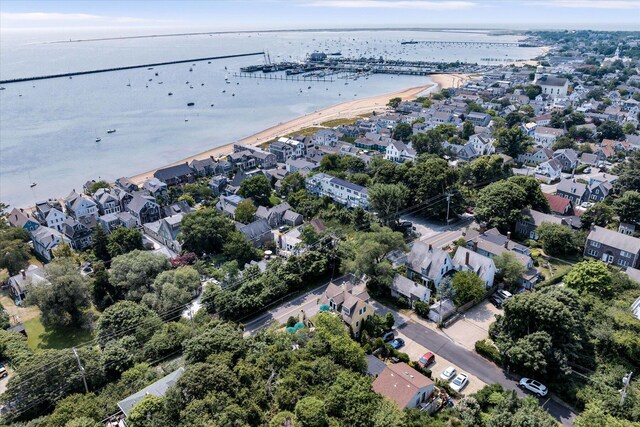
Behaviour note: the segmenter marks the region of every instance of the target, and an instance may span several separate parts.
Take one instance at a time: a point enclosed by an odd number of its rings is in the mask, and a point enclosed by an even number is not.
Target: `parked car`
[[[464,373],[459,373],[455,378],[450,384],[451,387],[454,391],[459,392],[468,384],[468,375]]]
[[[399,228],[412,229],[413,226],[412,222],[408,221],[403,221],[399,223]]]
[[[541,383],[532,379],[526,378],[522,378],[519,383],[520,386],[534,393],[541,397],[547,396],[548,391],[547,387]]]
[[[0,379],[8,376],[8,373],[4,364],[0,363]]]
[[[390,345],[396,350],[404,346],[405,344],[404,340],[401,338],[395,338],[395,339],[391,341]]]
[[[501,290],[496,291],[495,295],[497,296],[503,301],[505,300],[513,297],[513,294],[503,289],[499,289]]]
[[[456,374],[456,370],[453,366],[449,366],[441,373],[440,378],[446,381],[450,381],[455,375]]]
[[[284,225],[280,227],[279,226],[278,231],[281,233],[283,233],[289,230],[290,227],[288,225]]]
[[[427,352],[418,360],[418,364],[422,367],[425,368],[425,367],[430,365],[435,362],[435,355],[431,352]]]
[[[391,330],[384,333],[381,337],[384,342],[388,342],[394,339],[395,337],[395,331]]]
[[[497,308],[502,308],[503,300],[499,298],[496,296],[491,296],[489,299],[490,302]]]

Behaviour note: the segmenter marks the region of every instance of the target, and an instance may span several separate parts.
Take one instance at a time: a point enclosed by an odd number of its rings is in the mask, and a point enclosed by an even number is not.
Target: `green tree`
[[[461,132],[460,137],[468,141],[470,137],[475,134],[475,127],[472,122],[466,121],[463,123],[463,127]]]
[[[640,192],[636,191],[627,191],[622,194],[622,196],[614,201],[613,206],[614,212],[619,216],[621,221],[640,224]]]
[[[67,427],[101,427],[104,425],[100,422],[92,419],[88,417],[79,417],[71,420],[64,426]]]
[[[103,346],[112,340],[116,340],[124,336],[134,336],[140,344],[148,340],[162,324],[160,318],[151,310],[141,305],[131,301],[121,301],[105,309],[98,321],[96,327],[96,334],[99,343]]]
[[[378,405],[372,419],[373,427],[400,427],[404,426],[405,419],[404,418],[404,412],[399,409],[395,403],[387,399],[382,399]]]
[[[104,371],[110,378],[118,378],[121,373],[134,366],[139,354],[137,351],[139,346],[137,340],[132,336],[125,336],[117,340],[112,340],[107,343],[102,351],[101,358]]]
[[[509,181],[518,185],[525,191],[526,197],[526,206],[528,206],[535,210],[545,213],[549,213],[550,209],[548,201],[542,191],[539,182],[534,177],[526,176],[514,176],[509,178]]]
[[[597,136],[600,141],[604,139],[621,140],[625,138],[625,134],[623,129],[621,125],[614,121],[608,120],[598,126],[597,131]]]
[[[270,200],[271,192],[271,186],[268,179],[262,173],[243,180],[238,191],[239,196],[253,199],[254,203],[259,206],[271,206]]]
[[[521,218],[521,212],[524,206],[526,206],[527,195],[521,186],[511,181],[505,181],[503,180],[489,185],[479,191],[476,203],[475,215],[476,219],[486,222],[489,227],[497,227],[503,231],[511,230],[517,221]]]
[[[576,249],[575,242],[575,235],[569,227],[559,224],[549,223],[544,222],[539,226],[538,226],[536,231],[546,254],[554,256],[575,253]]]
[[[530,99],[535,99],[538,95],[542,93],[542,88],[538,85],[529,85],[525,87],[525,93],[529,98]]]
[[[201,284],[200,279],[200,274],[193,267],[185,266],[172,270],[167,270],[159,273],[153,282],[152,291],[143,296],[141,302],[159,313],[167,312],[170,310],[178,308],[191,300]]]
[[[248,199],[241,202],[237,205],[235,213],[235,217],[236,221],[244,224],[248,224],[254,220],[257,209],[251,200]]]
[[[602,202],[593,205],[592,207],[588,208],[580,218],[582,225],[582,229],[590,229],[592,225],[596,225],[601,227],[605,227],[607,225],[613,220],[614,214],[614,209],[610,206]]]
[[[135,250],[143,250],[144,248],[142,240],[142,234],[136,229],[131,229],[124,227],[119,227],[110,234],[108,238],[108,242],[107,246],[110,256],[114,257],[128,253]]]
[[[527,375],[543,375],[547,373],[547,365],[550,360],[553,360],[553,352],[551,336],[546,332],[542,331],[538,331],[523,337],[519,339],[507,350],[506,355],[511,365],[519,371]]]
[[[411,135],[412,146],[418,154],[427,154],[442,155],[444,152],[443,143],[445,140],[441,133],[436,129],[431,129],[424,133],[421,132]]]
[[[31,255],[30,246],[26,243],[31,239],[26,230],[14,228],[4,228],[0,230],[0,268],[6,268],[11,276],[18,274],[23,269],[27,269]],[[3,220],[1,224],[5,224]]]
[[[92,240],[92,249],[94,256],[98,259],[106,262],[110,260],[111,256],[109,252],[108,245],[109,240],[107,235],[102,226],[96,226],[93,233]]]
[[[179,197],[178,197],[177,201],[180,202],[184,201],[185,202],[191,207],[195,206],[196,202],[194,198],[191,194],[183,194]]]
[[[398,216],[398,212],[404,208],[409,195],[409,190],[404,184],[375,184],[368,189],[370,209],[377,213],[379,218],[385,225],[394,224],[397,220]]]
[[[102,188],[107,189],[111,188],[111,186],[107,181],[103,180],[96,181],[98,182],[93,183],[89,190],[89,194],[94,194],[97,190],[102,189]]]
[[[159,273],[170,268],[169,262],[164,256],[145,251],[134,250],[134,251],[115,257],[112,262],[110,273],[110,283],[117,289],[119,294],[130,300],[139,301],[145,293],[151,292],[153,281]]]
[[[328,425],[328,420],[324,402],[314,397],[305,397],[298,402],[295,407],[295,415],[301,427],[324,427]]]
[[[565,275],[564,280],[565,284],[569,287],[575,289],[580,292],[592,293],[603,297],[607,297],[611,294],[612,288],[611,278],[608,271],[607,267],[603,262],[594,260],[587,260],[577,264]]]
[[[119,293],[117,288],[111,284],[108,271],[107,271],[103,263],[96,262],[93,266],[94,271],[92,279],[91,290],[92,298],[95,305],[99,310],[103,310],[110,305],[114,304],[119,299]]]
[[[466,303],[480,298],[485,292],[485,287],[483,282],[477,275],[472,272],[464,271],[459,271],[453,275],[452,286],[454,293],[453,300],[457,307]]]
[[[181,232],[178,237],[181,242],[184,250],[198,254],[212,254],[221,253],[223,245],[231,232],[235,230],[233,223],[230,219],[224,216],[214,209],[210,208],[201,210],[185,215],[181,223]]]
[[[622,194],[627,191],[635,191],[640,192],[640,150],[636,150],[632,154],[628,155],[626,161],[616,165],[613,172],[618,176],[618,180],[614,183],[614,187]]]
[[[183,345],[185,358],[192,363],[201,362],[206,360],[209,355],[216,354],[227,353],[236,358],[240,356],[245,350],[246,344],[241,331],[239,330],[230,323],[224,322],[217,322],[219,323],[210,324],[208,329],[188,340]]]
[[[223,246],[223,253],[228,259],[235,260],[241,265],[249,262],[258,259],[258,254],[252,243],[241,232],[237,231],[230,234],[226,242]]]
[[[152,394],[148,394],[132,408],[127,418],[127,426],[134,427],[153,427],[163,425],[161,422],[164,417],[164,398]]]
[[[623,127],[623,132],[627,135],[635,135],[637,134],[637,130],[635,125],[633,123],[629,122],[627,122]]]
[[[47,418],[46,427],[55,427],[68,425],[67,423],[76,418],[85,417],[95,422],[102,419],[102,410],[98,399],[95,394],[73,394],[61,400],[57,403],[54,412]]]
[[[514,158],[518,158],[518,155],[526,153],[528,149],[532,144],[531,139],[522,129],[521,127],[516,125],[508,129],[507,128],[501,129],[496,133],[496,141],[497,147],[503,151],[506,154]]]
[[[510,289],[514,289],[519,282],[521,278],[526,271],[525,267],[517,257],[514,252],[506,251],[492,258],[498,272],[498,276]]]
[[[414,203],[424,203],[424,208],[422,211],[425,216],[436,217],[444,220],[448,210],[451,217],[463,211],[463,202],[462,197],[459,192],[454,191],[459,177],[457,170],[449,166],[446,160],[429,156],[420,156],[417,162],[407,171],[407,177],[404,181],[405,185],[412,190],[413,200]],[[451,201],[448,207],[446,196],[447,191],[451,193]]]
[[[282,181],[281,190],[282,195],[286,197],[289,195],[305,189],[305,178],[297,171],[285,176]]]
[[[394,97],[389,100],[387,105],[394,109],[397,108],[402,100],[400,97]]]
[[[552,147],[553,150],[566,149],[572,149],[576,150],[578,148],[576,143],[574,139],[569,136],[565,135],[556,138],[556,139]]]
[[[392,136],[393,139],[405,142],[409,141],[413,132],[411,125],[407,123],[401,122],[396,125],[393,131]]]
[[[45,325],[54,327],[79,326],[85,321],[85,310],[89,308],[90,302],[89,279],[85,276],[81,275],[77,265],[68,259],[58,259],[47,265],[45,272],[46,279],[49,283],[42,282],[30,285],[27,300],[28,304],[37,304],[42,313],[42,321]]]
[[[343,263],[343,267],[346,271],[350,271],[359,274],[375,275],[375,269],[377,265],[381,263],[389,252],[399,249],[405,249],[406,247],[402,233],[395,232],[388,228],[373,224],[370,232],[365,232],[357,233],[353,240],[340,243],[340,251],[344,254]]]

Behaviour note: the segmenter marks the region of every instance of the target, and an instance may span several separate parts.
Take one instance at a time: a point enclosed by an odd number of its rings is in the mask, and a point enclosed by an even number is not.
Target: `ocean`
[[[232,75],[243,66],[264,63],[263,55],[156,67],[30,82],[6,84],[0,92],[0,201],[21,207],[52,197],[63,197],[73,189],[80,191],[83,183],[91,179],[114,179],[139,173],[245,137],[282,122],[345,101],[392,92],[429,83],[428,77],[378,75],[352,80],[335,79],[331,82],[300,82],[237,78]],[[463,45],[451,48],[422,44],[400,44],[408,40],[479,41],[517,41],[519,37],[476,32],[408,31],[296,31],[210,34],[55,43],[61,38],[56,34],[34,33],[4,34],[0,38],[0,80],[12,78],[251,52],[267,51],[272,62],[302,60],[311,52],[341,52],[344,57],[380,57],[412,60],[481,62],[482,58],[527,59],[540,55],[540,49],[512,46],[472,48]],[[82,38],[102,37],[106,34],[84,34]]]

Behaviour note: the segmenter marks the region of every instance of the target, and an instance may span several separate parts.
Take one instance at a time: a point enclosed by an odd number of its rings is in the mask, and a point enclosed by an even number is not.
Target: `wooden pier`
[[[447,41],[425,40],[421,40],[419,41],[404,41],[400,43],[404,45],[411,44],[425,44],[432,45],[453,46],[478,47],[483,46],[506,47],[514,46],[518,47],[525,43],[515,42],[492,42],[470,41]]]
[[[311,76],[305,76],[298,74],[293,75],[279,74],[273,74],[238,72],[234,72],[233,75],[235,77],[257,79],[272,80],[293,81],[308,82],[312,81],[317,82],[334,82],[333,78],[329,77]]]
[[[82,71],[48,75],[2,80],[1,79],[0,84],[5,84],[49,79],[69,77],[82,75],[102,73],[135,69],[144,68],[156,67],[168,65],[187,63],[193,63],[205,61],[253,56],[261,55],[265,52],[255,52],[253,53],[247,53],[221,56],[200,58],[179,60],[154,63],[111,68],[94,70]]]

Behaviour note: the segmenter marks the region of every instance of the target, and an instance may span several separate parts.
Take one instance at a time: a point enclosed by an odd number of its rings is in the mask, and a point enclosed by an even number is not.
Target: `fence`
[[[440,322],[439,327],[445,328],[456,322],[462,315],[475,306],[486,299],[496,291],[499,288],[495,285],[486,291],[484,295],[477,299],[468,302],[459,307],[452,313],[447,317]]]

